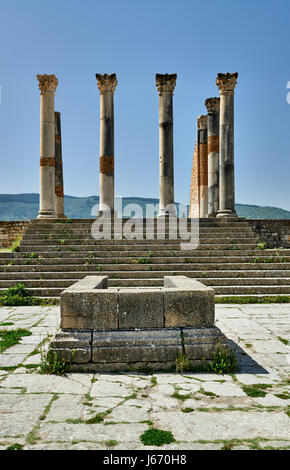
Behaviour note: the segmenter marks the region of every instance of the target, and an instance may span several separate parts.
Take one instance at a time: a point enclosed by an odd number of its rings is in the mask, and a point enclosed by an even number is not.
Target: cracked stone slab
[[[46,424],[42,424],[37,432],[38,437],[45,440],[47,443],[52,442],[73,442],[77,441],[104,442],[110,440],[115,440],[118,442],[135,442],[139,443],[139,437],[148,427],[148,425],[140,423],[131,423],[130,425],[124,424],[110,424],[106,425],[100,424],[79,424],[57,423],[52,423]]]
[[[126,386],[120,383],[110,382],[100,382],[96,381],[98,382],[93,383],[90,393],[91,397],[126,397],[133,394],[133,389]]]
[[[218,412],[204,413],[206,412],[196,412],[193,414],[189,414],[178,412],[167,413],[159,411],[151,413],[151,418],[158,428],[170,430],[173,434],[176,440],[185,441],[191,441],[203,439],[212,441],[221,438],[225,440],[234,439],[253,439],[257,437],[283,439],[289,438],[289,429],[290,419],[285,413],[279,412],[255,412],[249,411],[245,412],[233,411],[229,411],[224,413]]]
[[[2,414],[1,419],[0,434],[0,438],[8,436],[11,437],[24,436],[31,432],[34,427],[38,421],[39,417],[39,411],[30,411],[25,412],[21,412]]]
[[[29,374],[9,374],[1,383],[2,388],[6,387],[10,388],[17,387],[27,388],[27,393],[38,393],[42,392],[47,393],[59,393],[80,394],[84,394],[88,392],[91,385],[90,383],[86,386],[69,379],[65,377],[49,375]]]
[[[240,386],[234,384],[228,383],[207,382],[202,385],[202,386],[205,391],[210,392],[222,397],[227,396],[234,396],[239,397],[246,396],[246,394],[242,389]]]
[[[33,394],[30,395],[26,394],[24,395],[20,394],[16,395],[6,394],[0,394],[0,411],[1,415],[19,412],[27,412],[31,411],[34,412],[39,411],[39,412],[43,411],[48,404],[51,399],[52,395],[48,394],[35,395]]]

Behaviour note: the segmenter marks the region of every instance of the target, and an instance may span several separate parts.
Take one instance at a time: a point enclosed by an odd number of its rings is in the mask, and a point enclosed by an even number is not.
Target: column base
[[[219,210],[216,215],[217,218],[238,218],[236,211],[229,209],[221,209],[223,210]]]
[[[56,219],[58,218],[54,212],[50,211],[39,211],[38,214],[37,219]]]
[[[163,217],[169,218],[170,217],[174,217],[176,218],[177,216],[176,211],[175,209],[170,211],[171,210],[161,209],[160,209],[158,214],[157,216],[158,218]]]

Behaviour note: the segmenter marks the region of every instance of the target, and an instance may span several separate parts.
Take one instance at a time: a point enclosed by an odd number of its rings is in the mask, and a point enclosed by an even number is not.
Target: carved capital
[[[228,73],[224,74],[220,73],[219,72],[216,81],[216,83],[218,87],[221,94],[226,93],[228,92],[233,93],[237,82],[238,74],[239,73],[232,73],[234,74]]]
[[[42,74],[44,75],[39,74],[38,73],[37,78],[39,82],[39,88],[43,94],[43,92],[55,92],[59,82],[58,81],[57,77],[53,74],[49,75],[50,74]]]
[[[215,114],[219,112],[220,104],[220,98],[214,97],[215,98],[210,98],[206,99],[205,104],[208,114]]]
[[[177,74],[156,74],[156,87],[158,88],[158,92],[160,93],[165,92],[169,92],[173,94],[175,87],[177,78]]]
[[[207,115],[202,115],[197,118],[197,125],[198,129],[207,129]]]
[[[108,91],[114,92],[118,82],[117,81],[116,74],[96,74],[96,77],[98,86],[100,93],[101,94]]]

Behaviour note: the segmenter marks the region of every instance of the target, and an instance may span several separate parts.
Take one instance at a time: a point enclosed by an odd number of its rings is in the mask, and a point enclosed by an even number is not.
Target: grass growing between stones
[[[39,298],[31,296],[29,292],[26,288],[24,284],[18,283],[18,284],[0,292],[0,306],[33,306],[37,305],[42,306],[59,305],[59,299],[47,299]]]
[[[265,397],[267,393],[264,390],[272,387],[272,385],[266,384],[253,384],[249,386],[248,385],[244,385],[242,388],[243,390],[248,396],[253,397]]]
[[[29,331],[24,329],[17,329],[15,330],[0,330],[0,353],[1,353],[5,350],[15,345],[19,344],[21,338],[25,336],[29,336],[33,334]]]
[[[238,367],[237,358],[234,352],[229,348],[225,346],[219,346],[214,354],[213,359],[209,366],[210,371],[217,374],[227,374],[232,373],[237,371]]]
[[[54,354],[49,353],[46,357],[42,357],[42,360],[40,364],[39,374],[56,375],[60,375],[58,376],[65,375],[67,372],[67,365],[64,360],[61,361],[59,360],[56,352],[52,353]]]
[[[180,394],[178,390],[177,390],[171,395],[173,399],[174,398],[175,398],[183,402],[186,400],[191,398],[191,394],[190,393],[188,394]]]
[[[8,451],[22,450],[23,449],[23,445],[16,443],[14,444],[13,444],[6,448],[5,450]]]
[[[140,439],[145,446],[157,446],[159,447],[163,445],[168,444],[175,442],[175,440],[171,432],[170,431],[166,431],[153,428],[151,428],[147,430],[140,436]]]
[[[222,345],[218,344],[215,352],[211,361],[205,361],[198,365],[192,365],[188,358],[187,358],[186,354],[182,354],[177,357],[176,362],[176,372],[182,373],[187,372],[197,373],[201,372],[219,374],[231,374],[238,371],[238,362],[236,354],[227,346]]]
[[[15,240],[10,247],[4,248],[2,248],[1,247],[0,252],[15,252],[19,251],[19,246],[22,239],[22,234],[15,239]]]
[[[218,304],[259,304],[282,303],[290,303],[290,296],[279,295],[273,296],[262,296],[258,297],[252,296],[245,296],[241,297],[237,296],[227,296],[215,297],[215,303]]]

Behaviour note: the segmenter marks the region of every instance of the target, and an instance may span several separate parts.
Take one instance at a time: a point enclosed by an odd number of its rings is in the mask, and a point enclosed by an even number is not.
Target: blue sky
[[[17,0],[6,2],[1,0],[0,61],[1,102],[0,109],[0,193],[39,192],[39,94],[36,73],[55,73],[59,80],[56,96],[56,109],[62,113],[62,133],[65,194],[77,196],[99,195],[99,111],[100,99],[94,73],[117,73],[118,83],[115,96],[115,174],[116,194],[126,196],[159,197],[158,116],[158,95],[155,83],[155,73],[178,73],[174,99],[174,129],[175,197],[178,202],[189,203],[190,176],[198,115],[206,113],[204,102],[207,97],[219,96],[215,80],[218,72],[239,72],[239,77],[235,95],[235,146],[236,202],[241,203],[278,206],[290,210],[290,106],[287,102],[287,83],[290,79],[290,36],[289,32],[290,0],[208,0],[204,2],[193,0],[109,0],[62,0],[43,2],[36,0]]]

